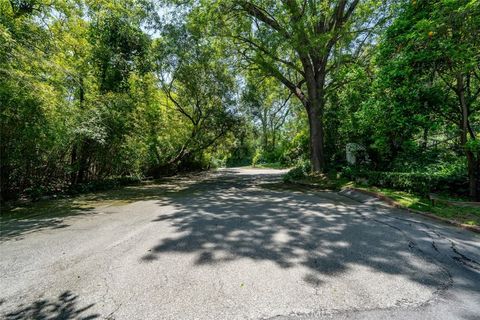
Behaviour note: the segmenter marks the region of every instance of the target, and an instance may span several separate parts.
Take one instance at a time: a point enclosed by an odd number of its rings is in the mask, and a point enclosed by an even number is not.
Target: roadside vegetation
[[[380,188],[374,187],[356,186],[357,188],[382,194],[394,200],[394,201],[407,208],[429,213],[445,218],[453,220],[463,224],[480,226],[480,207],[469,207],[461,205],[450,204],[446,201],[465,200],[463,199],[458,199],[445,196],[438,196],[439,200],[432,202],[432,199],[424,196],[417,195],[402,191],[398,191],[390,189]]]
[[[456,193],[443,191],[439,194],[435,193],[422,193],[410,188],[403,189],[408,191],[402,191],[403,188],[382,187],[373,180],[369,181],[367,178],[355,179],[350,179],[351,176],[341,173],[332,172],[329,174],[312,174],[299,166],[289,171],[284,177],[284,183],[301,185],[318,190],[339,191],[350,188],[362,191],[372,192],[377,195],[389,198],[401,207],[432,214],[444,218],[463,224],[475,226],[480,226],[480,205],[474,202],[470,202],[468,197],[459,195]],[[351,168],[346,168],[346,171],[351,172]]]
[[[189,171],[200,171],[219,167],[250,166],[257,168],[293,168],[285,177],[286,181],[301,180],[331,189],[338,189],[349,183],[379,190],[415,208],[478,225],[478,211],[473,207],[432,206],[425,200],[431,194],[480,202],[480,2],[471,0],[307,1],[243,1],[221,0],[209,1],[14,0],[0,2],[0,202],[100,191]]]

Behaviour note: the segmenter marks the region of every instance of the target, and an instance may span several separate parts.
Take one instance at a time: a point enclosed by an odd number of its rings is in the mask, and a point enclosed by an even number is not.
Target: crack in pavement
[[[478,271],[480,271],[480,263],[474,259],[469,257],[462,253],[457,249],[455,244],[453,240],[445,236],[433,229],[431,226],[424,222],[410,219],[397,217],[391,214],[379,213],[382,215],[388,215],[388,218],[417,225],[423,226],[427,230],[419,230],[426,234],[431,240],[432,238],[431,244],[435,251],[440,252],[432,237],[430,233],[436,234],[437,238],[442,239],[450,243],[450,247],[453,252],[460,257],[448,256],[456,261],[460,261],[462,264]],[[388,226],[403,233],[403,230],[398,227],[380,220],[373,218],[369,218],[364,215],[357,210],[356,213],[366,218]],[[368,205],[373,208],[367,208],[366,210],[374,214],[378,214],[377,210],[379,209],[379,206],[374,204],[370,204]],[[365,203],[353,197],[351,197],[345,194],[339,194],[342,196],[346,197],[359,203]]]
[[[451,273],[448,268],[444,266],[442,262],[437,259],[420,248],[416,242],[410,237],[409,237],[403,229],[394,225],[385,222],[375,218],[369,217],[364,214],[358,210],[354,210],[356,214],[361,216],[365,219],[371,221],[384,225],[393,229],[400,232],[403,236],[408,241],[407,245],[412,252],[416,252],[418,256],[420,256],[427,261],[433,263],[443,271],[446,276],[447,281],[444,281],[443,285],[437,287],[433,294],[431,298],[419,304],[419,306],[425,305],[430,303],[434,301],[438,295],[447,290],[453,285],[453,278]],[[372,209],[366,209],[375,214],[377,213]]]

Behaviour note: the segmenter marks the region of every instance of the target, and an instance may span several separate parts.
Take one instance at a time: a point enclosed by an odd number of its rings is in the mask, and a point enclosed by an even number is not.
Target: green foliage
[[[203,168],[202,152],[212,147],[226,137],[228,132],[232,130],[240,123],[234,112],[235,99],[233,95],[235,88],[235,82],[226,63],[226,59],[220,56],[220,49],[214,46],[206,45],[204,40],[188,29],[188,26],[167,25],[164,32],[164,36],[155,43],[154,49],[156,53],[155,61],[161,89],[167,98],[167,105],[175,114],[176,119],[182,123],[183,136],[178,142],[177,153],[172,160],[173,164],[178,164],[182,167],[186,167],[186,164],[180,162],[187,162],[191,165],[199,159],[198,166]]]
[[[432,192],[442,192],[454,194],[465,194],[468,189],[467,180],[464,171],[460,171],[453,169],[434,172],[388,172],[364,170],[347,167],[342,170],[342,176],[346,178],[368,186],[385,187],[423,195],[427,195]]]
[[[252,159],[252,163],[251,163],[254,168],[257,164],[264,163],[263,155],[261,150],[260,149],[256,149],[255,153]]]
[[[0,1],[0,173],[1,200],[27,195],[33,197],[76,189],[87,191],[114,185],[109,179],[133,176],[158,176],[185,170],[199,170],[222,166],[279,164],[284,167],[299,164],[286,176],[286,180],[301,178],[311,173],[305,164],[314,159],[314,170],[335,170],[346,165],[345,148],[349,142],[364,145],[369,160],[343,172],[349,177],[366,179],[371,184],[424,193],[432,191],[464,192],[468,182],[470,196],[480,195],[480,102],[480,41],[480,2],[471,0],[413,1],[230,1],[161,1],[161,10],[150,0],[52,1]],[[159,18],[162,9],[170,12]]]
[[[285,140],[282,157],[281,158],[285,164],[292,165],[300,161],[307,161],[309,156],[309,138],[307,130],[305,130],[305,126],[304,121],[298,121],[297,119],[296,123],[292,124],[293,126],[289,128],[285,136]],[[287,138],[293,136],[292,140]]]
[[[480,151],[480,140],[469,140],[465,145],[465,147],[466,149],[471,151],[475,153],[479,153]]]
[[[122,1],[33,2],[31,7],[15,1],[0,2],[0,135],[1,201],[28,195],[33,198],[66,190],[90,191],[116,185],[112,177],[152,175],[181,170],[202,169],[221,164],[233,143],[229,133],[238,121],[233,110],[235,84],[224,60],[200,39],[185,38],[178,33],[172,39],[170,31],[156,27],[156,39],[152,39],[150,26],[158,19],[150,1]],[[175,67],[175,90],[170,97],[162,90],[163,76],[173,71]],[[181,59],[181,68],[164,60],[163,59]],[[183,114],[172,102],[172,97],[183,106]],[[192,103],[190,97],[197,97],[197,103]]]
[[[243,128],[245,129],[238,131],[236,136],[233,140],[231,151],[226,155],[225,166],[229,167],[248,166],[252,164],[252,159],[256,150],[255,147],[255,140],[252,131],[248,123],[244,123]]]
[[[480,155],[476,149],[471,150],[469,141],[477,141],[477,136],[480,106],[478,99],[480,91],[480,80],[478,67],[480,44],[477,34],[480,29],[480,2],[465,0],[454,1],[423,1],[407,2],[402,5],[399,16],[387,30],[379,47],[378,64],[381,69],[375,84],[378,89],[378,93],[367,107],[371,113],[366,116],[367,121],[374,121],[380,125],[371,133],[375,140],[373,144],[381,158],[392,161],[403,153],[418,154],[412,150],[413,141],[423,134],[423,149],[428,149],[428,136],[441,137],[448,142],[442,146],[459,155],[463,154],[469,163],[468,178],[471,182],[469,194],[473,197],[480,197]],[[457,136],[457,142],[450,138]]]
[[[283,177],[283,181],[286,182],[293,182],[304,179],[305,178],[311,173],[311,166],[309,162],[307,161],[301,161],[293,168],[286,173]]]

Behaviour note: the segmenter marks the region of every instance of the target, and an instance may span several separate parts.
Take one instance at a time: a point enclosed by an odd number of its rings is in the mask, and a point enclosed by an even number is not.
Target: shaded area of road
[[[65,291],[56,299],[51,301],[42,299],[33,302],[33,303],[25,305],[21,304],[15,311],[5,314],[5,320],[24,320],[28,319],[43,320],[51,320],[55,319],[58,320],[79,319],[86,320],[96,319],[100,316],[97,314],[89,314],[89,309],[94,305],[92,304],[82,307],[77,307],[77,300],[78,297],[71,292]]]
[[[174,196],[178,191],[186,188],[190,185],[206,178],[205,173],[197,173],[173,177],[165,178],[160,180],[147,182],[141,185],[130,186],[103,192],[92,193],[71,198],[65,197],[53,200],[43,200],[36,202],[27,202],[3,208],[0,217],[0,242],[12,239],[21,239],[27,234],[43,230],[57,229],[69,227],[68,218],[76,216],[92,215],[97,214],[99,208],[111,206],[119,206],[139,201],[154,200],[158,199],[163,195],[167,195]]]
[[[85,305],[92,314],[118,319],[142,318],[149,319],[208,318],[251,319],[269,318],[290,319],[344,318],[375,319],[391,318],[474,319],[480,312],[480,292],[479,237],[474,234],[410,215],[401,210],[389,208],[363,196],[294,188],[279,183],[280,172],[272,170],[255,170],[235,169],[204,175],[186,177],[159,185],[144,186],[94,196],[84,211],[76,211],[74,216],[59,218],[64,228],[15,229],[12,221],[0,247],[2,279],[8,286],[0,308],[4,314],[23,314],[19,302],[34,304],[43,296],[52,299],[63,292],[79,292],[79,305]],[[81,315],[72,313],[71,319],[81,319]]]

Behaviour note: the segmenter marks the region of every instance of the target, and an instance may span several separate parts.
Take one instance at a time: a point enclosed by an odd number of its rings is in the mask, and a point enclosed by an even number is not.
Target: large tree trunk
[[[324,104],[324,90],[325,68],[321,67],[318,71],[310,62],[305,62],[304,65],[306,85],[307,85],[307,100],[305,105],[309,122],[310,144],[310,156],[312,171],[316,173],[320,173],[324,171],[325,167],[324,140],[323,114]]]
[[[324,146],[324,141],[322,109],[323,106],[320,106],[318,101],[314,100],[309,102],[307,110],[309,123],[310,139],[310,157],[312,169],[313,172],[321,172],[325,169]]]
[[[310,137],[310,149],[311,151],[310,158],[313,172],[323,172],[325,165],[324,153],[323,146],[323,126],[322,122],[318,116],[317,112],[312,109],[309,113]]]
[[[322,172],[325,168],[323,121],[323,112],[325,93],[325,81],[327,73],[331,71],[326,68],[334,46],[340,41],[342,34],[346,32],[345,24],[350,20],[361,0],[350,0],[332,1],[327,6],[331,14],[325,14],[328,10],[315,11],[309,17],[304,10],[307,2],[301,5],[296,1],[281,1],[282,5],[278,5],[280,13],[282,7],[286,9],[278,18],[270,12],[271,7],[278,7],[270,4],[267,8],[251,1],[233,1],[251,17],[262,22],[272,31],[289,43],[300,42],[291,48],[295,50],[302,65],[303,70],[299,70],[297,61],[285,60],[277,56],[276,49],[271,52],[262,45],[257,44],[255,40],[248,37],[243,40],[245,44],[256,52],[270,56],[275,61],[272,65],[266,61],[270,59],[260,59],[259,67],[263,69],[268,75],[276,78],[281,82],[294,94],[300,99],[306,109],[309,121],[311,162],[313,172]],[[290,70],[303,75],[299,84],[289,80]],[[274,63],[280,63],[288,68],[289,72],[284,74],[281,69],[276,67]],[[292,31],[283,27],[283,18],[294,26]],[[303,93],[302,84],[307,84],[308,94]],[[310,28],[309,19],[318,21]],[[313,30],[314,36],[310,38],[309,35]],[[303,30],[304,25],[307,29]]]
[[[479,181],[480,171],[479,165],[480,165],[479,158],[479,154],[475,158],[475,153],[467,148],[466,144],[468,140],[467,138],[470,126],[468,117],[469,115],[469,106],[466,99],[465,94],[465,85],[463,75],[459,74],[457,76],[457,89],[456,91],[459,101],[462,112],[461,133],[461,143],[463,148],[464,148],[467,160],[468,173],[469,185],[469,194],[471,198],[475,200],[480,201],[480,185]],[[472,139],[475,139],[475,136],[472,136]]]

